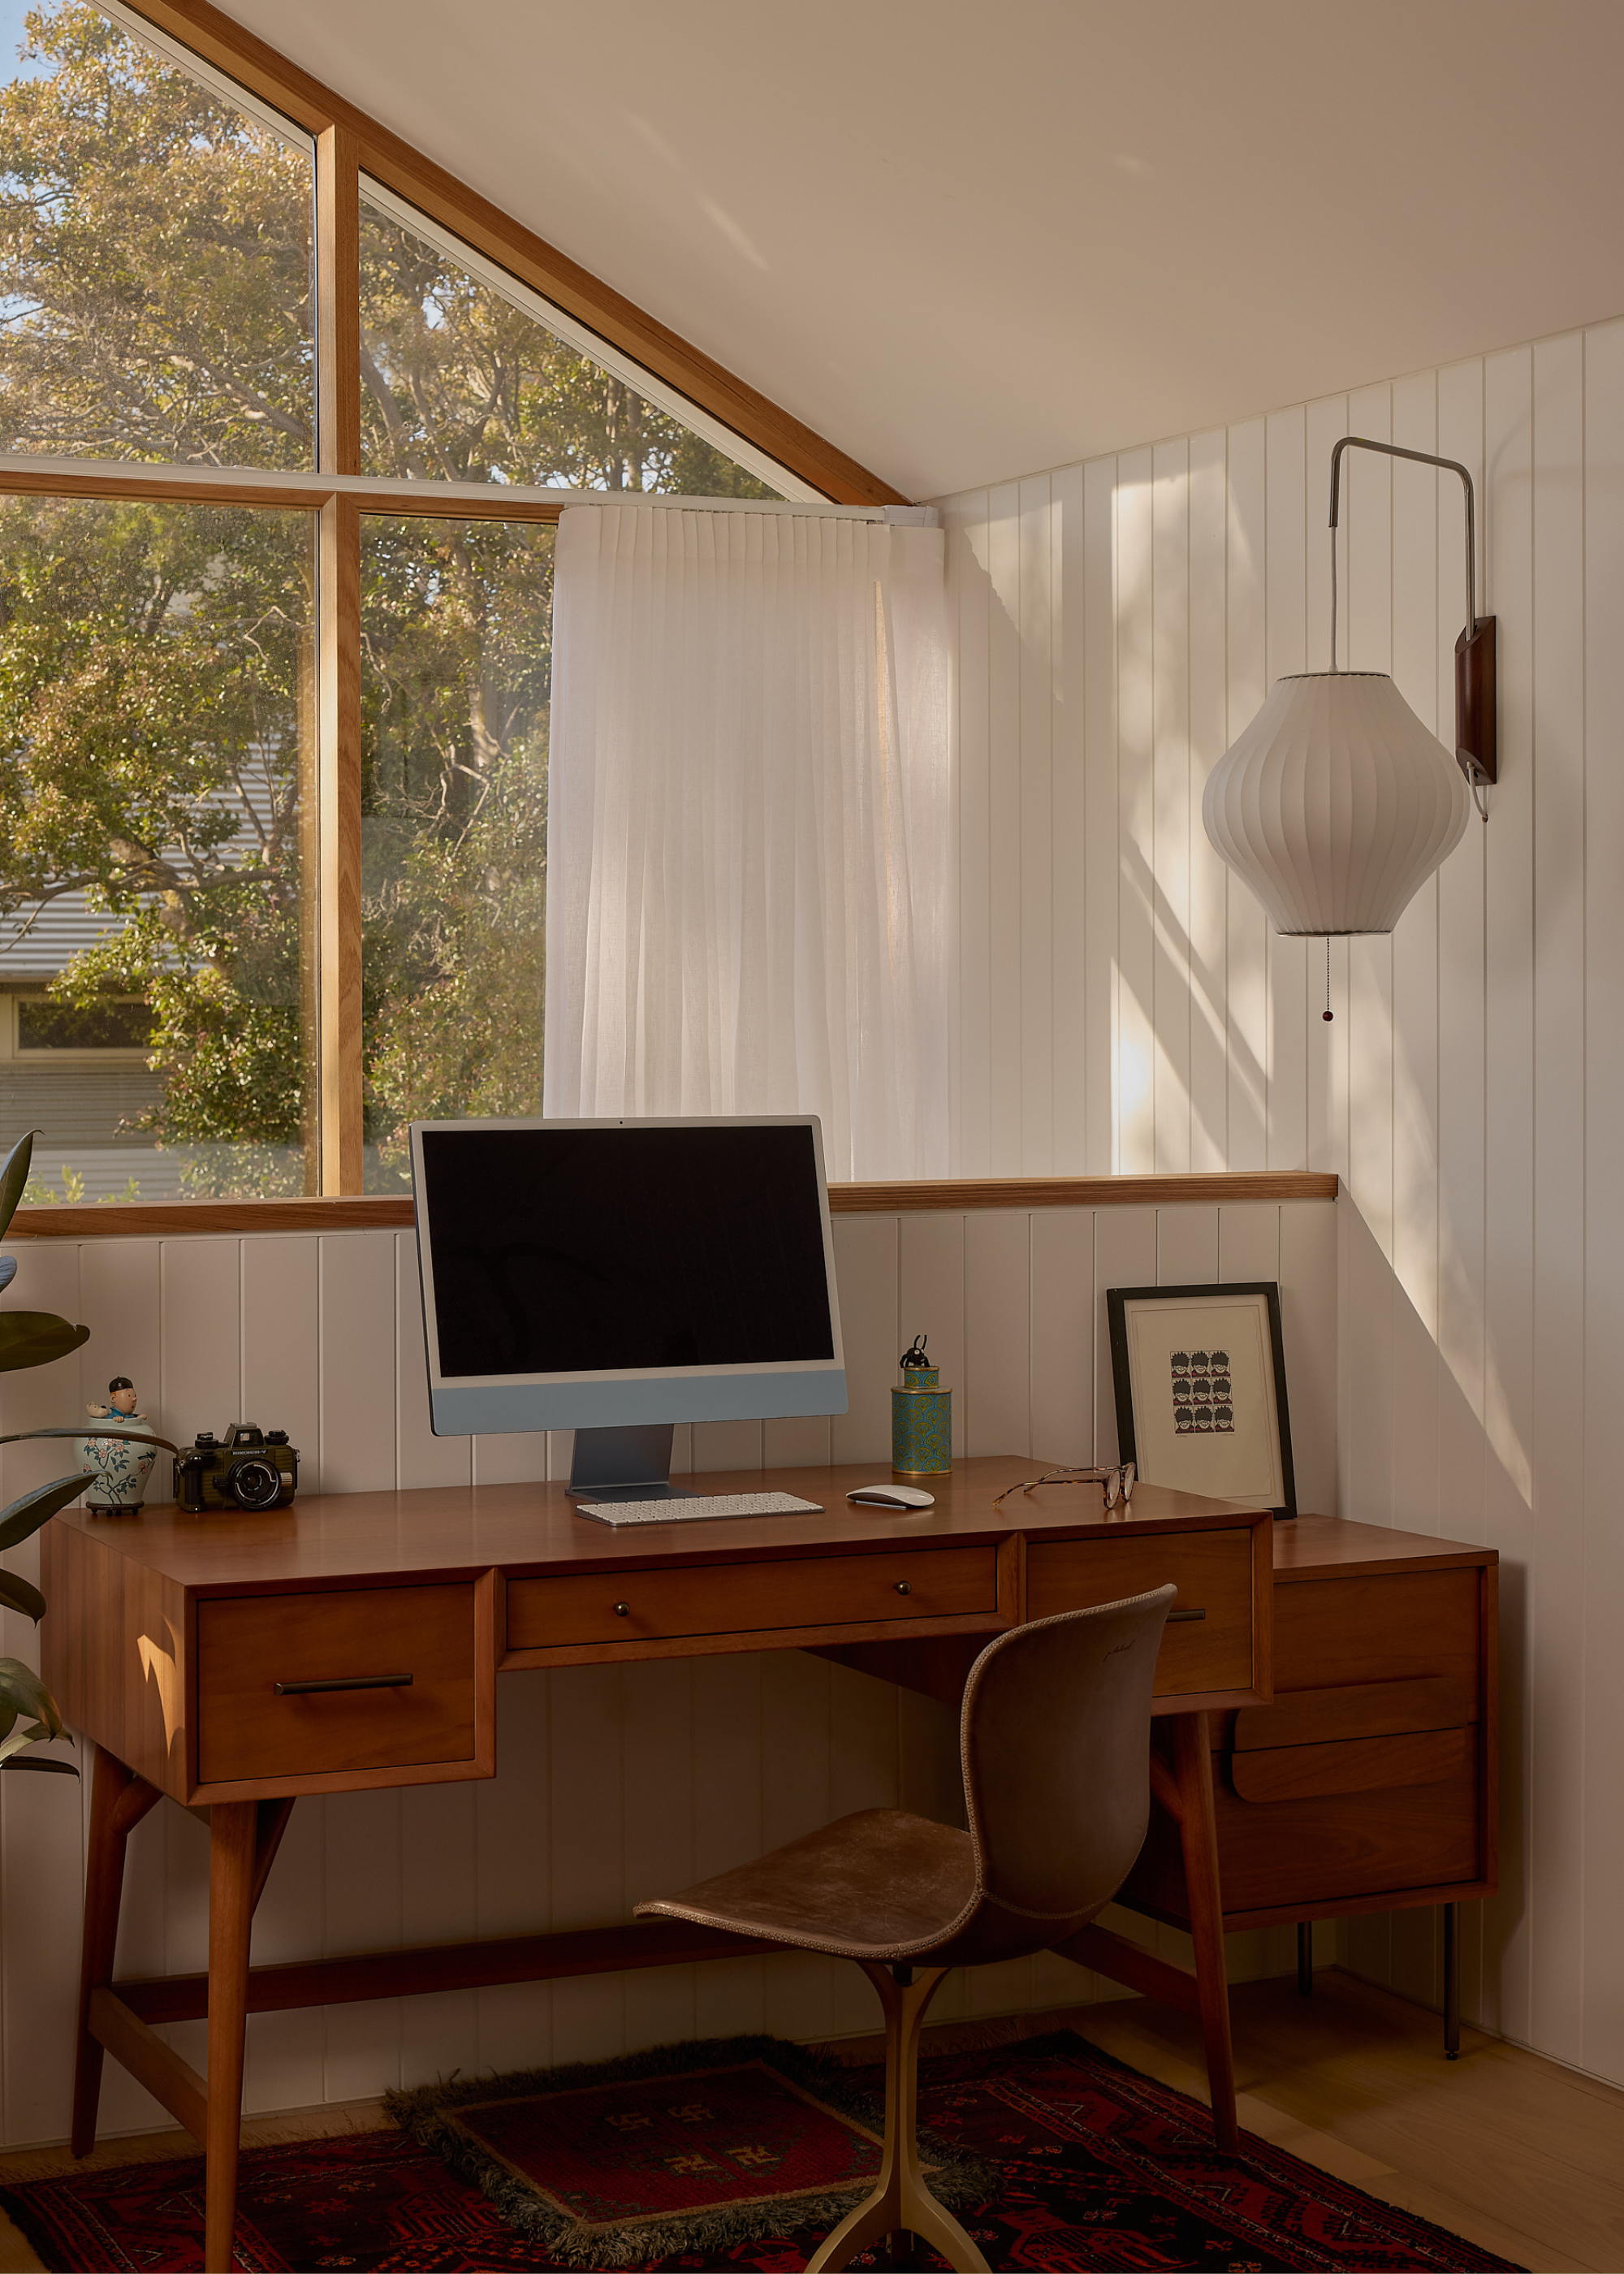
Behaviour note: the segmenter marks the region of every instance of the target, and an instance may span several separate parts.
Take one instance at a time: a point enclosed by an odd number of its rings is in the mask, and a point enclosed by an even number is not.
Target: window
[[[363,1036],[365,1114],[365,1189],[380,1192],[409,1189],[406,1125],[410,1118],[540,1111],[545,964],[546,770],[553,530],[547,524],[366,516],[362,523],[363,775],[362,781]]]
[[[823,493],[538,290],[529,241],[480,220],[478,245],[390,185],[390,151],[349,120],[281,114],[118,4],[50,0],[29,11],[14,79],[0,91],[0,1140],[37,1126],[35,1198],[230,1198],[404,1189],[404,1124],[415,1115],[535,1111],[541,1085],[553,523],[571,492],[609,491],[772,499]]]

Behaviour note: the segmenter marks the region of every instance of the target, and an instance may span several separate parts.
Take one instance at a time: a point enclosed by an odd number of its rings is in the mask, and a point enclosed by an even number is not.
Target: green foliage
[[[162,1102],[136,1125],[165,1146],[186,1148],[188,1187],[218,1194],[301,1191],[314,1156],[314,931],[307,827],[315,593],[310,516],[260,509],[19,499],[0,505],[0,915],[83,892],[109,928],[54,983],[58,999],[87,1013],[116,994],[151,1006],[150,1065],[165,1078]],[[292,469],[312,463],[311,157],[189,81],[80,0],[62,0],[27,17],[37,75],[0,91],[0,253],[10,280],[0,315],[0,448]],[[533,525],[416,518],[365,523],[363,1036],[371,1182],[400,1184],[404,1122],[414,1114],[534,1110],[540,1098],[552,534]],[[766,486],[410,230],[364,207],[360,253],[364,464],[394,477],[765,497]]]
[[[10,1766],[11,1758],[26,1745],[52,1741],[65,1735],[59,1710],[40,1676],[18,1660],[0,1657],[0,1766]],[[20,1716],[33,1716],[33,1726],[25,1730],[17,1727]]]
[[[61,1170],[63,1183],[60,1192],[43,1176],[31,1176],[27,1180],[23,1195],[24,1204],[30,1206],[52,1205],[75,1205],[83,1201],[85,1194],[85,1177],[70,1164],[63,1163]]]
[[[222,102],[84,4],[31,11],[26,54],[49,70],[0,90],[0,251],[10,302],[0,416],[6,450],[291,468],[312,464],[314,382],[311,156]]]
[[[0,1313],[0,1372],[17,1371],[53,1362],[77,1349],[88,1338],[88,1329],[71,1324],[53,1314],[32,1311]]]
[[[0,1605],[27,1616],[37,1625],[46,1608],[45,1600],[40,1591],[19,1575],[8,1570],[0,1570]],[[82,1490],[83,1479],[76,1480]]]
[[[19,1498],[0,1511],[0,1551],[16,1546],[42,1528],[51,1517],[71,1503],[85,1489],[91,1477],[81,1470],[71,1477],[55,1480]],[[20,1433],[44,1435],[60,1434],[55,1432]],[[80,1330],[83,1338],[87,1338],[87,1330]]]
[[[526,525],[375,518],[365,523],[363,558],[364,721],[365,760],[363,786],[364,1042],[370,1186],[398,1189],[405,1183],[404,1124],[413,1117],[538,1110],[540,1096],[546,860],[546,720],[551,659],[552,530]]]
[[[70,1763],[22,1763],[15,1758],[24,1747],[64,1735],[59,1710],[38,1675],[17,1660],[0,1658],[0,1768],[28,1766],[72,1771]],[[68,1353],[88,1338],[88,1330],[46,1313],[0,1313],[0,1372],[29,1367]],[[83,1491],[86,1480],[82,1472],[34,1491],[0,1510],[0,1552],[19,1544]],[[0,1166],[0,1238],[4,1237],[28,1184],[34,1135],[30,1131],[16,1142]],[[37,1625],[47,1607],[41,1593],[19,1575],[0,1570],[0,1604],[30,1616]],[[24,1712],[34,1717],[32,1728],[19,1731],[15,1725]],[[2,1287],[14,1276],[15,1264],[0,1280]]]
[[[33,1140],[37,1132],[30,1131],[16,1142],[0,1167],[0,1238],[4,1238],[29,1180]]]
[[[605,490],[770,498],[778,494],[635,392],[547,332],[534,319],[423,239],[373,209],[363,207],[360,246],[364,467],[368,472],[421,479],[484,480]]]

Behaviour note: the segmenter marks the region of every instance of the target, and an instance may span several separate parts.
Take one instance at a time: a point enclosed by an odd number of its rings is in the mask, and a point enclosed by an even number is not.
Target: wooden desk
[[[1498,1559],[1495,1550],[1377,1526],[1307,1515],[1274,1531],[1274,1702],[1210,1717],[1217,1840],[1226,1931],[1297,1921],[1301,1986],[1308,1988],[1301,1924],[1318,1917],[1425,1906],[1441,1906],[1445,1916],[1445,2047],[1453,2058],[1459,2047],[1457,1905],[1498,1891]],[[1181,1854],[1155,1820],[1120,1901],[1187,1929],[1191,1908]]]
[[[856,1510],[843,1497],[876,1466],[723,1474],[693,1480],[701,1490],[784,1489],[825,1502],[825,1513],[618,1532],[576,1516],[560,1486],[526,1485],[303,1499],[283,1513],[196,1517],[162,1507],[125,1521],[76,1510],[54,1520],[43,1540],[44,1672],[68,1719],[95,1747],[73,2127],[75,2153],[94,2144],[102,2054],[110,2050],[205,2145],[208,2157],[207,2264],[230,2266],[246,2013],[680,1962],[771,1947],[667,1922],[250,1969],[250,1922],[299,1795],[485,1777],[494,1774],[496,1673],[661,1656],[794,1648],[883,1654],[886,1669],[925,1690],[950,1690],[985,1638],[1027,1619],[1174,1581],[1181,1589],[1157,1668],[1157,1707],[1177,1734],[1152,1767],[1157,1800],[1177,1825],[1199,1964],[1165,1992],[1202,2012],[1218,2137],[1237,2136],[1214,1835],[1209,1713],[1264,1705],[1271,1694],[1272,1521],[1268,1511],[1140,1486],[1129,1510],[1103,1514],[1098,1486],[1056,1486],[994,1506],[994,1495],[1042,1465],[1011,1457],[962,1462],[924,1517]],[[208,1975],[111,1984],[126,1840],[162,1795],[211,1816]],[[155,2035],[157,2023],[208,2016],[207,2082]]]

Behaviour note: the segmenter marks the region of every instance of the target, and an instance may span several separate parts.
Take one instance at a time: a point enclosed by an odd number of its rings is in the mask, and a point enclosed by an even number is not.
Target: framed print
[[[1219,1498],[1264,1502],[1279,1519],[1297,1516],[1278,1284],[1250,1284],[1107,1290],[1107,1299],[1120,1460],[1133,1460],[1139,1478],[1157,1485]]]

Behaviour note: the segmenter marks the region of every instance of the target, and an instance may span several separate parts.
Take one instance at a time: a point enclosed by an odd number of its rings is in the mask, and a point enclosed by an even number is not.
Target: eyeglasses
[[[1131,1461],[1113,1466],[1055,1469],[1026,1482],[1010,1487],[995,1497],[994,1507],[1018,1492],[1029,1495],[1038,1487],[1052,1484],[1095,1482],[1102,1486],[1105,1510],[1114,1509],[1119,1499],[1126,1505],[1131,1500],[1136,1480],[1135,1464]]]

